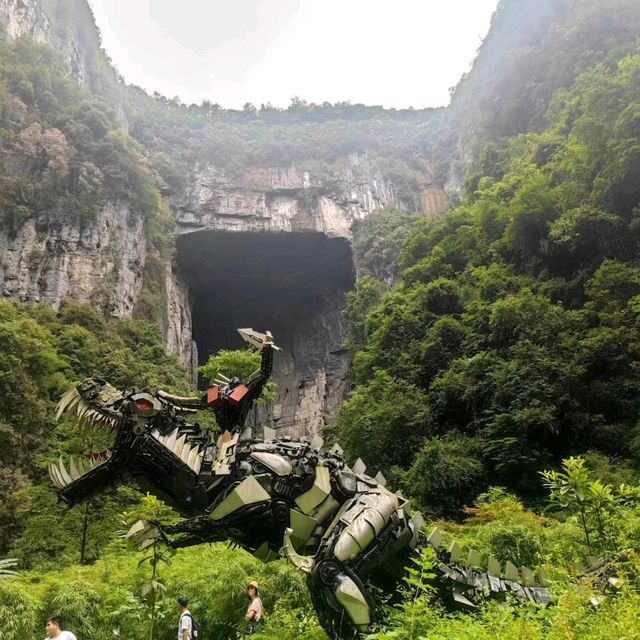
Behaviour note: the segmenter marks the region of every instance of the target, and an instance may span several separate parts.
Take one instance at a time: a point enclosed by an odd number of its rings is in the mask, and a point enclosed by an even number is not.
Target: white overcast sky
[[[150,93],[156,91],[170,98],[177,95],[184,103],[201,103],[204,98],[228,108],[240,108],[247,102],[286,107],[294,95],[315,103],[345,101],[398,108],[439,106],[448,104],[449,90],[469,68],[499,0],[130,0],[90,0],[104,48],[127,83],[136,84]]]

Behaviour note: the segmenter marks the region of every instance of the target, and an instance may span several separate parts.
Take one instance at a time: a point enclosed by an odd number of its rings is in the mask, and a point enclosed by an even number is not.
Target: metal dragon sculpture
[[[393,593],[417,544],[429,544],[437,550],[437,583],[442,597],[463,606],[473,606],[474,596],[511,591],[532,601],[547,602],[549,595],[538,574],[507,563],[504,568],[491,557],[486,571],[479,569],[479,554],[472,551],[464,562],[457,544],[444,550],[440,533],[435,529],[427,540],[421,532],[424,518],[412,511],[405,497],[388,489],[382,473],[370,478],[361,460],[349,468],[338,445],[324,452],[321,438],[300,442],[287,438],[254,439],[251,428],[245,426],[247,414],[270,378],[274,351],[279,350],[269,332],[263,334],[244,328],[240,336],[261,351],[261,367],[247,381],[222,377],[201,397],[181,397],[162,391],[131,390],[119,391],[101,379],[87,379],[65,394],[59,402],[56,418],[64,414],[75,416],[81,425],[99,425],[115,432],[112,450],[78,459],[60,460],[49,465],[50,476],[65,503],[80,502],[115,480],[133,479],[172,506],[184,519],[175,526],[141,522],[132,532],[147,540],[157,536],[175,549],[215,541],[232,541],[266,562],[284,556],[307,575],[308,588],[320,622],[330,637],[337,640],[356,637],[377,617],[376,587]],[[189,416],[200,410],[214,411],[220,434],[188,422]]]

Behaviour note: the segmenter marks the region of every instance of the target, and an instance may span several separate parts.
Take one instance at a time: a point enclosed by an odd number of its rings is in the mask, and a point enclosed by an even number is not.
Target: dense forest
[[[313,105],[297,99],[285,110],[264,105],[233,112],[209,103],[188,106],[126,86],[107,75],[91,95],[67,77],[55,51],[26,39],[0,44],[1,224],[16,230],[28,217],[47,223],[92,217],[105,200],[123,200],[143,219],[155,253],[135,321],[107,319],[98,299],[92,308],[68,301],[59,311],[0,299],[0,558],[17,559],[0,565],[0,639],[40,638],[45,617],[60,612],[80,639],[170,637],[175,626],[174,597],[187,591],[208,638],[235,638],[244,603],[241,588],[251,578],[261,582],[267,613],[263,639],[325,638],[312,611],[302,576],[282,562],[262,565],[246,553],[219,545],[185,550],[173,557],[165,551],[135,552],[118,534],[137,518],[173,517],[164,505],[130,487],[118,487],[72,510],[58,503],[46,475],[47,462],[85,447],[73,425],[53,422],[54,402],[76,381],[88,375],[103,376],[122,388],[144,384],[188,392],[187,374],[165,352],[158,327],[161,290],[153,272],[171,252],[170,215],[162,194],[180,190],[194,162],[222,158],[229,170],[314,154],[328,163],[344,154],[364,150],[383,159],[392,175],[409,183],[424,172],[424,152],[430,151],[430,171],[444,175],[452,151],[463,146],[467,160],[465,190],[447,213],[433,220],[402,210],[380,210],[355,225],[353,247],[359,280],[343,314],[349,323],[353,389],[328,432],[342,443],[349,459],[375,463],[449,539],[501,560],[546,569],[554,598],[552,607],[493,601],[473,612],[447,613],[435,597],[430,579],[433,556],[423,551],[404,585],[402,602],[388,606],[387,620],[369,639],[615,639],[639,637],[640,575],[640,323],[640,8],[630,0],[576,0],[537,2],[502,0],[472,71],[458,83],[449,109],[393,111],[359,105]]]

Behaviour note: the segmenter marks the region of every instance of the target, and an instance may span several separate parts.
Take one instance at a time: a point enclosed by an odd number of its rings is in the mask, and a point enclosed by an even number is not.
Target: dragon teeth
[[[65,485],[71,484],[73,481],[73,479],[65,467],[62,454],[59,459],[59,463],[58,465],[61,476],[64,481]]]
[[[80,478],[83,474],[76,465],[76,463],[73,457],[69,457],[69,472],[73,480],[76,480]]]
[[[49,475],[54,485],[59,489],[64,488],[58,473],[56,467],[54,463],[48,463],[48,469]]]
[[[81,397],[77,405],[77,415],[79,419],[83,419],[82,418],[89,409],[89,407]]]
[[[77,402],[79,402],[80,398],[75,388],[71,390],[71,391],[64,395],[60,402],[58,406],[58,410],[57,414],[58,418],[64,413],[71,411]]]
[[[77,461],[77,467],[81,474],[81,476],[85,475],[90,469],[91,468],[88,464],[87,460],[83,458],[79,458]]]
[[[58,420],[67,407],[68,405],[77,394],[75,387],[63,394],[63,395],[58,403],[55,418],[56,422]]]
[[[76,393],[71,399],[67,405],[66,406],[64,410],[65,413],[71,413],[78,405],[81,401],[81,397]]]

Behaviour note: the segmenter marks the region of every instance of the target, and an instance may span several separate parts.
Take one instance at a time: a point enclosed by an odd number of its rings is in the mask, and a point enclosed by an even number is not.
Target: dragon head
[[[153,393],[138,390],[120,391],[99,378],[88,378],[63,395],[57,406],[56,420],[64,415],[77,421],[81,429],[96,432],[112,440],[110,447],[99,452],[89,452],[82,457],[69,457],[66,461],[62,455],[58,461],[49,464],[49,474],[62,499],[71,504],[86,498],[126,474],[150,475],[159,474],[166,475],[167,470],[171,470],[170,477],[183,477],[184,482],[198,477],[208,439],[208,434],[186,423],[183,416],[203,408],[199,398],[183,398],[160,391]]]

